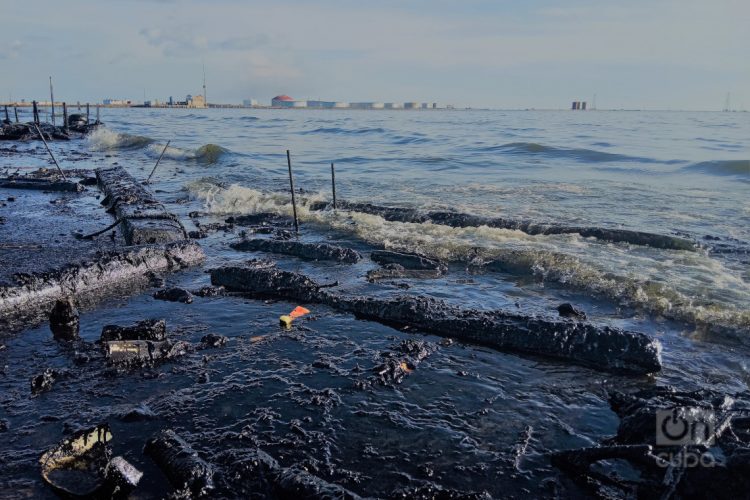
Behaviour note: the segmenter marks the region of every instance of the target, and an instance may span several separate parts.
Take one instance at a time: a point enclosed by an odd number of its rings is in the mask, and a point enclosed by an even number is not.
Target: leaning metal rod
[[[168,140],[154,167],[147,180],[146,179],[146,184],[149,184],[151,179],[168,147],[171,141],[172,140]]]
[[[295,233],[299,234],[299,227],[297,215],[295,194],[290,155],[290,151],[286,150],[288,165],[289,176],[293,210]]]
[[[43,134],[39,128],[39,126],[35,124],[35,127],[37,131],[47,150],[56,166],[63,179],[67,181],[67,179],[64,173],[53,154],[49,147],[47,142],[45,139]]]

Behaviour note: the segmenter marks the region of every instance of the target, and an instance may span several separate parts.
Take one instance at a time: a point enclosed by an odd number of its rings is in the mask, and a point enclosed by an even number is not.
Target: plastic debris
[[[311,311],[301,306],[297,306],[289,315],[283,315],[279,318],[281,325],[287,328],[290,328],[294,319],[305,315],[310,313]]]

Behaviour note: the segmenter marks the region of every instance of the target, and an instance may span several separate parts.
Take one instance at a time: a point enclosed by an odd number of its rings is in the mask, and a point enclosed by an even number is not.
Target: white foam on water
[[[86,137],[89,149],[96,151],[102,151],[118,149],[141,148],[153,142],[152,138],[113,131],[101,125]]]
[[[739,272],[727,268],[720,262],[701,252],[671,251],[621,244],[611,244],[573,234],[532,236],[520,231],[485,227],[455,228],[443,225],[390,222],[377,215],[345,211],[309,211],[310,203],[328,199],[323,194],[298,199],[298,215],[300,220],[350,235],[378,247],[403,251],[418,252],[444,260],[479,263],[495,260],[512,270],[531,273],[543,279],[556,282],[633,307],[640,308],[652,314],[703,326],[750,332],[750,287]],[[235,184],[224,189],[208,181],[196,181],[187,186],[190,192],[203,202],[207,212],[217,214],[246,214],[267,212],[291,217],[293,210],[287,193],[267,193]]]

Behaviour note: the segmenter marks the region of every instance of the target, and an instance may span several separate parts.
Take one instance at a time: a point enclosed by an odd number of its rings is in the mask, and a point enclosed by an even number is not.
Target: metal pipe
[[[56,166],[63,179],[64,180],[68,180],[67,179],[63,171],[57,161],[48,145],[47,141],[45,139],[43,134],[38,125],[34,124],[37,131],[47,150]]]
[[[51,75],[49,78],[50,87],[51,103],[51,112],[52,124],[55,125],[55,117],[54,98],[52,80]]]
[[[152,177],[156,170],[171,141],[172,140],[168,140],[155,165],[146,181],[146,184],[149,184]]]
[[[331,166],[331,173],[332,185],[333,203],[333,207],[335,211],[337,208],[336,195],[335,174],[334,164],[332,161]]]
[[[294,185],[290,155],[290,151],[286,150],[287,157],[288,163],[288,168],[290,184],[291,195],[293,208],[293,215],[294,219],[295,233],[299,234],[299,227],[296,206],[295,190]]]

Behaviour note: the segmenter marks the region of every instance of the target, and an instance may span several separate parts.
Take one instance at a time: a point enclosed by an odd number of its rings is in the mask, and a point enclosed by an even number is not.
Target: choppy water
[[[208,364],[211,384],[196,384],[193,370],[202,367],[199,354],[186,366],[163,367],[158,382],[146,376],[118,379],[94,391],[85,389],[87,380],[67,382],[47,396],[27,400],[30,366],[5,377],[3,406],[15,443],[0,454],[16,471],[11,483],[32,489],[23,461],[59,436],[60,421],[25,423],[25,419],[71,410],[81,403],[75,395],[85,393],[83,419],[93,423],[116,414],[120,408],[145,401],[162,413],[161,421],[115,426],[127,436],[124,453],[152,474],[157,474],[136,451],[149,431],[168,425],[179,428],[209,457],[234,443],[246,431],[283,462],[308,464],[321,475],[364,494],[386,495],[396,487],[428,481],[463,490],[485,490],[496,496],[525,488],[537,495],[550,494],[545,479],[554,474],[543,455],[548,450],[591,444],[615,431],[617,420],[607,407],[605,389],[661,384],[738,391],[747,389],[750,312],[750,114],[665,112],[379,112],[283,110],[130,110],[104,110],[105,127],[83,143],[52,145],[70,162],[72,149],[88,153],[74,167],[122,164],[138,177],[146,178],[167,140],[172,140],[154,177],[157,193],[176,213],[207,212],[207,221],[221,221],[229,214],[261,212],[290,213],[285,149],[291,149],[296,185],[303,190],[301,214],[304,240],[333,239],[363,251],[381,247],[419,251],[453,261],[449,275],[435,281],[410,281],[410,292],[431,295],[471,308],[513,308],[552,316],[558,303],[568,300],[584,307],[592,321],[647,332],[663,342],[665,370],[654,378],[634,379],[467,346],[440,347],[400,387],[353,391],[352,382],[406,334],[325,309],[306,324],[311,330],[280,335],[272,320],[294,304],[272,304],[228,298],[198,300],[190,306],[155,301],[147,295],[109,303],[82,316],[83,337],[97,339],[102,324],[163,315],[184,339],[196,341],[206,330],[230,336],[230,345]],[[519,231],[388,222],[374,215],[307,211],[309,201],[330,199],[330,162],[336,163],[337,193],[341,199],[424,209],[442,209],[550,223],[631,229],[692,238],[701,248],[693,252],[609,243],[572,234],[531,236]],[[6,365],[37,355],[64,366],[68,357],[41,326],[6,341]],[[280,258],[281,265],[312,274],[322,280],[337,279],[359,293],[386,294],[394,290],[363,281],[368,263],[343,268]],[[211,265],[254,256],[231,251],[226,244],[237,235],[216,234],[203,241]],[[529,452],[519,468],[513,464],[512,449],[528,424],[535,429]],[[475,260],[501,259],[510,272],[477,272],[466,265]],[[170,279],[177,284],[201,286],[208,278],[198,271]],[[288,435],[292,421],[308,430],[307,445]],[[322,358],[336,368],[316,369],[311,363]],[[0,167],[18,165],[18,157],[2,157]],[[330,389],[322,406],[310,397]],[[46,161],[39,155],[23,160],[28,166]],[[163,491],[152,478],[145,491]]]

